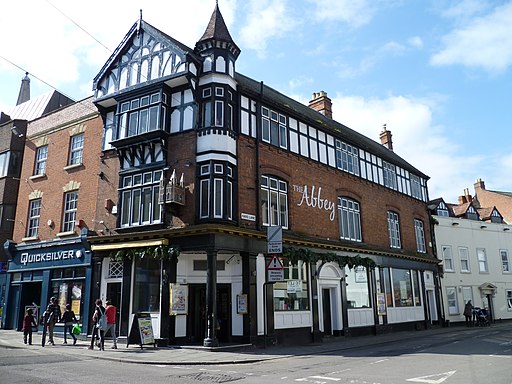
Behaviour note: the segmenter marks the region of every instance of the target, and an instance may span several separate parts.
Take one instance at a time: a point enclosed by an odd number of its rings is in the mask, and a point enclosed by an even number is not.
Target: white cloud
[[[475,68],[480,68],[493,73],[500,73],[506,70],[512,63],[512,36],[510,25],[512,18],[512,2],[502,6],[496,7],[493,12],[483,17],[476,18],[468,22],[463,26],[459,27],[442,38],[444,47],[438,52],[431,57],[431,64],[436,65],[449,65],[458,64]]]
[[[315,18],[320,21],[340,21],[354,28],[360,27],[369,23],[376,11],[375,2],[366,0],[307,0],[310,2],[315,4]]]
[[[291,90],[301,87],[305,85],[310,85],[314,83],[314,81],[312,77],[303,75],[299,77],[289,80],[288,84]]]
[[[485,11],[489,8],[489,2],[482,0],[462,0],[457,2],[452,6],[442,11],[442,16],[449,18],[462,19],[466,19],[472,17]]]
[[[468,180],[473,180],[476,176],[472,173],[474,169],[482,169],[482,164],[487,163],[482,156],[474,155],[465,155],[455,142],[449,139],[444,127],[433,124],[433,117],[437,100],[420,100],[404,96],[391,96],[381,99],[366,99],[362,97],[337,94],[332,100],[334,117],[338,121],[380,143],[379,136],[384,123],[392,133],[394,151],[400,156],[424,173],[431,177],[428,185],[431,198],[443,197],[448,201],[454,201],[467,185]]]
[[[291,16],[291,11],[288,7],[287,1],[283,0],[252,0],[248,6],[249,11],[246,15],[247,24],[240,29],[240,42],[244,47],[255,50],[260,57],[265,57],[268,39],[277,38],[283,36],[297,25],[297,21]]]
[[[413,36],[407,40],[408,44],[413,47],[419,49],[423,47],[423,40],[418,36]]]

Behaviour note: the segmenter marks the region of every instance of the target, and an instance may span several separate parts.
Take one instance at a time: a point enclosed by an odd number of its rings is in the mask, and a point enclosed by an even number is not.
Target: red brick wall
[[[339,228],[337,206],[337,197],[344,195],[360,202],[363,243],[382,248],[389,249],[389,243],[387,221],[387,211],[391,210],[399,213],[402,249],[411,252],[416,253],[416,240],[414,228],[414,218],[423,220],[428,253],[432,255],[432,249],[427,245],[431,238],[429,228],[429,218],[426,204],[417,200],[349,174],[268,145],[262,144],[260,148],[260,174],[271,174],[288,181],[289,230],[322,239],[339,240]],[[239,208],[240,212],[256,214],[257,209],[255,193],[260,184],[256,181],[254,140],[241,136],[239,147]],[[318,197],[318,190],[321,186],[321,198],[335,205],[335,213],[334,220],[330,221],[330,212],[316,207],[307,206],[305,201],[299,206],[303,195],[301,191],[306,186],[311,197],[311,187],[315,186],[315,197]]]
[[[81,183],[78,191],[77,220],[83,220],[88,228],[93,228],[96,211],[96,197],[98,188],[99,158],[102,140],[102,119],[96,115],[81,121],[76,121],[71,125],[67,125],[60,129],[51,131],[45,135],[40,133],[27,138],[23,163],[16,218],[13,240],[20,243],[26,235],[29,201],[29,195],[36,190],[43,192],[40,219],[39,240],[49,240],[55,238],[57,233],[61,232],[62,226],[64,186],[70,181]],[[78,124],[85,124],[84,138],[83,165],[74,169],[65,170],[68,161],[71,131]],[[30,179],[33,174],[38,140],[46,135],[49,139],[46,176],[40,178]],[[48,220],[52,220],[54,224],[53,228],[47,225]]]

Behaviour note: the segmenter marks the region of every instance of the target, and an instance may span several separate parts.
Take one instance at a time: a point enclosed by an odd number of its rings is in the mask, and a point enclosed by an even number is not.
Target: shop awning
[[[168,239],[158,239],[154,240],[146,240],[126,242],[115,243],[103,244],[95,244],[91,245],[91,251],[106,251],[119,249],[136,248],[152,246],[164,245],[168,245]]]

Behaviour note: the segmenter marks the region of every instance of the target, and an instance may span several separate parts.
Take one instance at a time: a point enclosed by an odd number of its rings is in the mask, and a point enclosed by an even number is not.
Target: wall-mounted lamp
[[[16,135],[20,138],[24,136],[23,133],[22,133],[18,131],[16,126],[13,126],[11,129],[12,134]]]
[[[188,167],[189,167],[193,164],[191,160],[186,160],[185,162],[185,166]]]
[[[452,222],[452,226],[457,226],[460,224],[457,222]]]
[[[485,225],[481,225],[480,228],[483,229],[487,228],[487,226]]]

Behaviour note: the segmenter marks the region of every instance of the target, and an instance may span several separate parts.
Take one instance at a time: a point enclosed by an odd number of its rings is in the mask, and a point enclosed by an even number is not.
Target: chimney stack
[[[321,91],[317,93],[313,93],[312,98],[309,102],[309,107],[314,110],[318,112],[331,119],[332,119],[332,102],[325,91]]]
[[[478,178],[474,184],[475,194],[478,194],[478,191],[481,190],[486,190],[484,181],[480,178]]]
[[[30,79],[28,76],[28,72],[26,72],[25,76],[22,80],[22,81],[17,101],[16,105],[19,105],[25,102],[30,100]]]
[[[392,135],[390,131],[386,129],[386,124],[383,125],[383,130],[380,134],[380,136],[381,144],[391,151],[393,151]]]
[[[470,193],[469,192],[469,188],[465,188],[464,191],[465,197],[467,202],[471,203],[472,201],[472,197]]]
[[[458,197],[458,204],[461,205],[467,203],[467,200],[465,195],[462,195]]]

